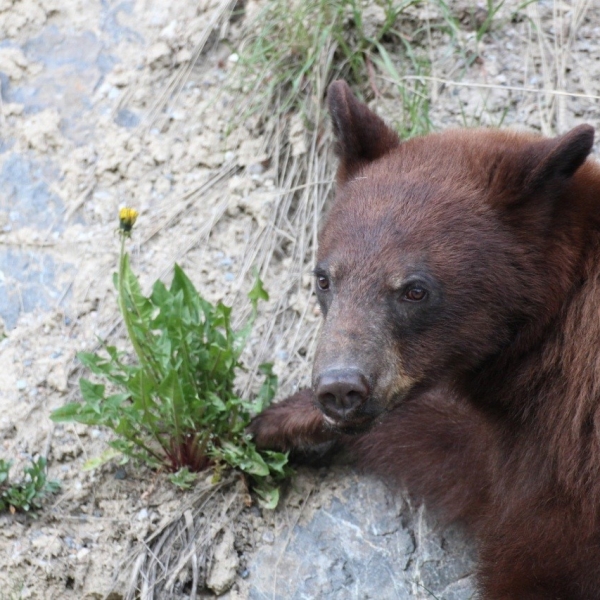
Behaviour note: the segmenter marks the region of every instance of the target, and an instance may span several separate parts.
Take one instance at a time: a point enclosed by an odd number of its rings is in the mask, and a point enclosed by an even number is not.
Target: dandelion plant
[[[119,308],[133,352],[120,352],[115,346],[104,345],[102,353],[79,353],[78,358],[100,381],[94,382],[86,378],[79,380],[83,403],[70,403],[53,412],[52,419],[56,421],[72,421],[108,427],[116,434],[107,457],[118,455],[142,460],[150,465],[170,471],[173,482],[183,487],[189,486],[195,473],[212,467],[217,474],[227,466],[246,474],[264,505],[274,507],[278,500],[277,481],[288,475],[287,456],[281,453],[257,450],[246,430],[251,418],[271,403],[278,383],[270,364],[260,366],[265,379],[254,399],[247,400],[240,397],[235,390],[236,375],[241,366],[240,358],[252,328],[259,301],[269,299],[258,277],[249,295],[252,305],[252,315],[242,329],[234,330],[231,323],[231,308],[220,302],[214,305],[202,298],[180,266],[175,265],[172,281],[168,288],[159,280],[155,282],[149,296],[145,296],[132,269],[125,247],[138,215],[134,209],[124,208],[119,213],[121,246],[118,272],[115,277]]]

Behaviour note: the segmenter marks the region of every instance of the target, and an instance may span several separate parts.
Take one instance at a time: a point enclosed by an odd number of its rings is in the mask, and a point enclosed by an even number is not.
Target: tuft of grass
[[[232,309],[220,302],[214,305],[202,298],[182,269],[176,264],[170,288],[156,280],[150,295],[145,296],[131,267],[124,245],[138,214],[134,212],[133,222],[125,222],[123,209],[121,215],[121,252],[119,270],[115,277],[119,306],[136,361],[129,361],[127,354],[107,345],[102,353],[79,353],[79,361],[104,382],[94,382],[82,377],[80,384],[83,403],[70,403],[54,411],[50,417],[57,422],[72,421],[109,428],[118,436],[109,443],[113,451],[94,461],[92,467],[117,455],[140,460],[154,467],[164,468],[171,473],[171,482],[183,488],[191,487],[196,473],[212,467],[217,477],[226,466],[237,469],[250,479],[264,506],[273,508],[278,502],[277,482],[288,474],[287,455],[271,451],[258,452],[245,430],[251,419],[271,402],[277,387],[277,379],[268,363],[260,366],[264,380],[253,400],[245,400],[235,392],[235,381],[238,370],[243,367],[240,357],[251,332],[259,300],[269,299],[258,277],[249,295],[253,313],[243,327],[234,330],[231,323]]]
[[[31,465],[24,469],[22,479],[11,483],[9,476],[12,462],[0,458],[0,513],[7,511],[12,513],[19,512],[27,512],[40,509],[45,496],[58,492],[60,486],[58,482],[46,478],[46,459],[40,456],[37,460],[32,460]]]
[[[270,0],[248,25],[246,41],[239,49],[239,61],[232,77],[242,81],[242,91],[246,92],[246,106],[241,112],[242,120],[256,114],[265,122],[272,121],[292,112],[301,114],[308,128],[319,127],[322,116],[321,106],[328,84],[335,79],[344,78],[354,87],[359,96],[366,98],[381,95],[376,79],[378,70],[391,75],[390,68],[395,71],[385,48],[398,46],[406,51],[403,57],[414,72],[422,73],[424,61],[417,58],[411,41],[396,28],[398,21],[408,9],[417,5],[419,0],[364,2],[360,0],[306,0],[302,1]],[[403,116],[411,125],[402,127],[400,133],[404,137],[428,131],[427,103],[423,101],[423,96],[398,80]],[[368,11],[377,11],[377,17],[372,19]]]

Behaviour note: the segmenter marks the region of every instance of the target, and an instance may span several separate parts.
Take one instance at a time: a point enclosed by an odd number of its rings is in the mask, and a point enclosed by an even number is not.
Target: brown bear
[[[448,520],[462,520],[475,535],[479,549],[478,584],[484,600],[600,599],[600,165],[587,159],[593,144],[593,128],[584,124],[553,140],[531,134],[489,129],[451,130],[401,142],[395,132],[355,97],[343,81],[332,83],[327,96],[339,155],[336,197],[320,234],[315,274],[317,295],[324,319],[313,369],[312,390],[304,390],[267,410],[253,421],[251,431],[260,447],[295,450],[332,440],[349,449],[365,469],[394,479]]]

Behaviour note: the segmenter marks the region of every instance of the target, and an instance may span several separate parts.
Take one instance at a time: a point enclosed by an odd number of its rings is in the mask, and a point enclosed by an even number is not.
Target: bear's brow
[[[401,275],[395,275],[397,276],[392,276],[388,281],[388,287],[393,290],[397,290],[401,288],[404,284],[406,279],[405,276]]]
[[[313,275],[317,276],[329,276],[333,278],[337,275],[337,263],[326,263],[328,264],[318,263],[312,271]]]
[[[327,265],[327,271],[332,279],[335,279],[340,273],[339,263],[336,262],[332,262]]]
[[[399,290],[407,284],[414,283],[418,283],[426,285],[434,285],[434,279],[425,267],[424,269],[420,264],[419,266],[411,265],[406,268],[404,273],[391,274],[387,279],[387,284],[390,290]]]

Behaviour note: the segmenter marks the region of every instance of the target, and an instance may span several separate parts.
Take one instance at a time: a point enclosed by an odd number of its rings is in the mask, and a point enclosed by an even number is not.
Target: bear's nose
[[[327,371],[320,376],[317,382],[316,391],[317,401],[326,415],[336,421],[347,418],[365,403],[369,396],[370,390],[366,377],[357,369],[340,369]]]

